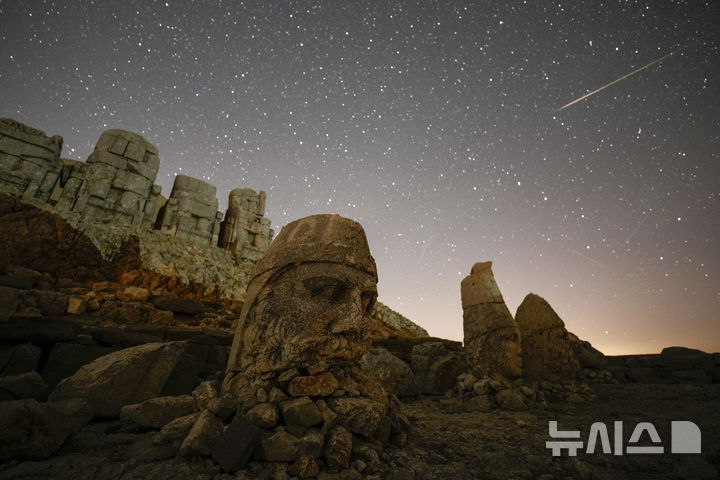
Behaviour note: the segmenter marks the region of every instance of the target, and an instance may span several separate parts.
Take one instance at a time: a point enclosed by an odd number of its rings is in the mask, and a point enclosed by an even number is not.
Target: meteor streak
[[[649,67],[666,59],[682,50],[685,47],[680,47],[674,51],[659,58],[605,85],[595,90],[588,93],[581,97],[576,99],[569,103],[555,110],[556,113],[579,102],[621,81]]]

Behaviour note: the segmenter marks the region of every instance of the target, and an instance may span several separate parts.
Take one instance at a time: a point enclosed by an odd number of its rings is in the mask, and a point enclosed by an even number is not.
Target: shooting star
[[[555,110],[556,113],[579,102],[584,100],[593,95],[621,81],[666,59],[681,51],[684,47],[684,46],[659,58],[605,85],[580,97],[565,105]]]

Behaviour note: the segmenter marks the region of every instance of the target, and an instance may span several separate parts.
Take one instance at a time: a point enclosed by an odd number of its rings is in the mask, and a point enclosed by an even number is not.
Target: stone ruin
[[[86,162],[60,158],[63,140],[60,136],[47,137],[43,132],[10,119],[0,119],[0,189],[14,196],[41,203],[62,215],[76,214],[85,221],[110,225],[125,226],[145,231],[157,231],[182,238],[191,244],[210,247],[215,246],[228,250],[240,261],[257,261],[268,247],[273,235],[269,219],[264,217],[265,195],[246,188],[232,190],[226,216],[219,212],[215,187],[203,181],[183,175],[177,175],[169,199],[161,196],[161,187],[155,184],[160,162],[157,148],[138,134],[116,129],[104,131]]]
[[[253,262],[259,260],[268,248],[274,232],[270,228],[270,221],[264,217],[265,211],[266,194],[262,191],[258,193],[249,188],[233,189],[229,195],[228,208],[225,218],[221,225],[220,232],[220,246],[236,255]]]
[[[44,202],[48,201],[60,176],[61,166],[59,158],[64,140],[59,136],[47,137],[43,132],[10,119],[0,119],[0,186],[5,190],[13,195],[25,198],[37,198]]]
[[[477,373],[484,375],[498,375],[509,380],[522,376],[522,365],[520,335],[520,330],[505,303],[492,273],[492,262],[478,263],[474,264],[469,275],[461,281],[461,294],[463,314],[464,341],[470,366]]]

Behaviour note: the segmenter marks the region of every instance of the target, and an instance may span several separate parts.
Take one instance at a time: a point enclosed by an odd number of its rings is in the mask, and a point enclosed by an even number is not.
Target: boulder
[[[196,410],[195,401],[191,395],[182,395],[180,396],[168,396],[152,398],[141,403],[126,405],[122,407],[120,414],[121,418],[130,420],[141,425],[154,428],[160,428],[172,421],[180,417],[184,417],[193,413]]]
[[[209,456],[220,437],[223,433],[223,424],[221,420],[205,409],[199,416],[185,439],[180,447],[180,454],[183,456]]]
[[[76,399],[57,402],[40,403],[32,399],[24,399],[4,402],[0,402],[0,462],[12,459],[41,459],[46,458],[56,452],[69,436],[77,433],[87,424],[93,414],[84,401]]]
[[[213,449],[212,454],[213,459],[217,462],[226,473],[233,473],[238,470],[244,468],[253,453],[260,443],[262,431],[252,423],[242,418],[236,417],[221,436]]]
[[[74,398],[84,399],[89,405],[94,416],[118,416],[122,406],[141,402],[159,395],[173,370],[176,366],[185,348],[184,343],[175,342],[171,343],[155,343],[142,345],[118,351],[99,358],[81,368],[73,376],[61,381],[49,397],[52,402]]]
[[[374,378],[388,391],[399,397],[417,395],[418,391],[415,376],[411,368],[404,362],[384,348],[376,347],[370,349],[360,360],[360,366],[365,373]]]
[[[20,375],[0,377],[0,401],[4,401],[22,399],[32,399],[41,400],[46,394],[47,386],[38,372],[28,372]]]
[[[556,383],[567,383],[578,379],[580,366],[574,354],[573,343],[564,323],[548,303],[541,297],[532,293],[527,295],[518,308],[516,315],[516,319],[521,331],[523,363],[525,377],[533,381],[546,380]]]
[[[106,327],[95,327],[90,330],[91,337],[100,345],[112,346],[116,346],[125,348],[140,345],[147,343],[154,343],[161,342],[161,338],[157,336],[123,329]]]

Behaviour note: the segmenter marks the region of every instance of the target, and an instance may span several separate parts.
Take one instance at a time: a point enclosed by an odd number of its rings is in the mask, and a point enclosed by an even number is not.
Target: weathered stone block
[[[127,160],[124,156],[112,153],[108,151],[96,149],[89,157],[87,160],[87,164],[96,163],[102,163],[110,166],[118,170],[126,170],[128,166]]]
[[[76,338],[79,328],[74,323],[59,319],[53,318],[19,315],[15,315],[0,320],[0,338],[13,343],[28,342],[36,344],[43,344],[70,341]]]
[[[125,170],[118,170],[113,183],[113,187],[138,194],[144,199],[148,197],[152,183],[150,180],[138,174]]]

